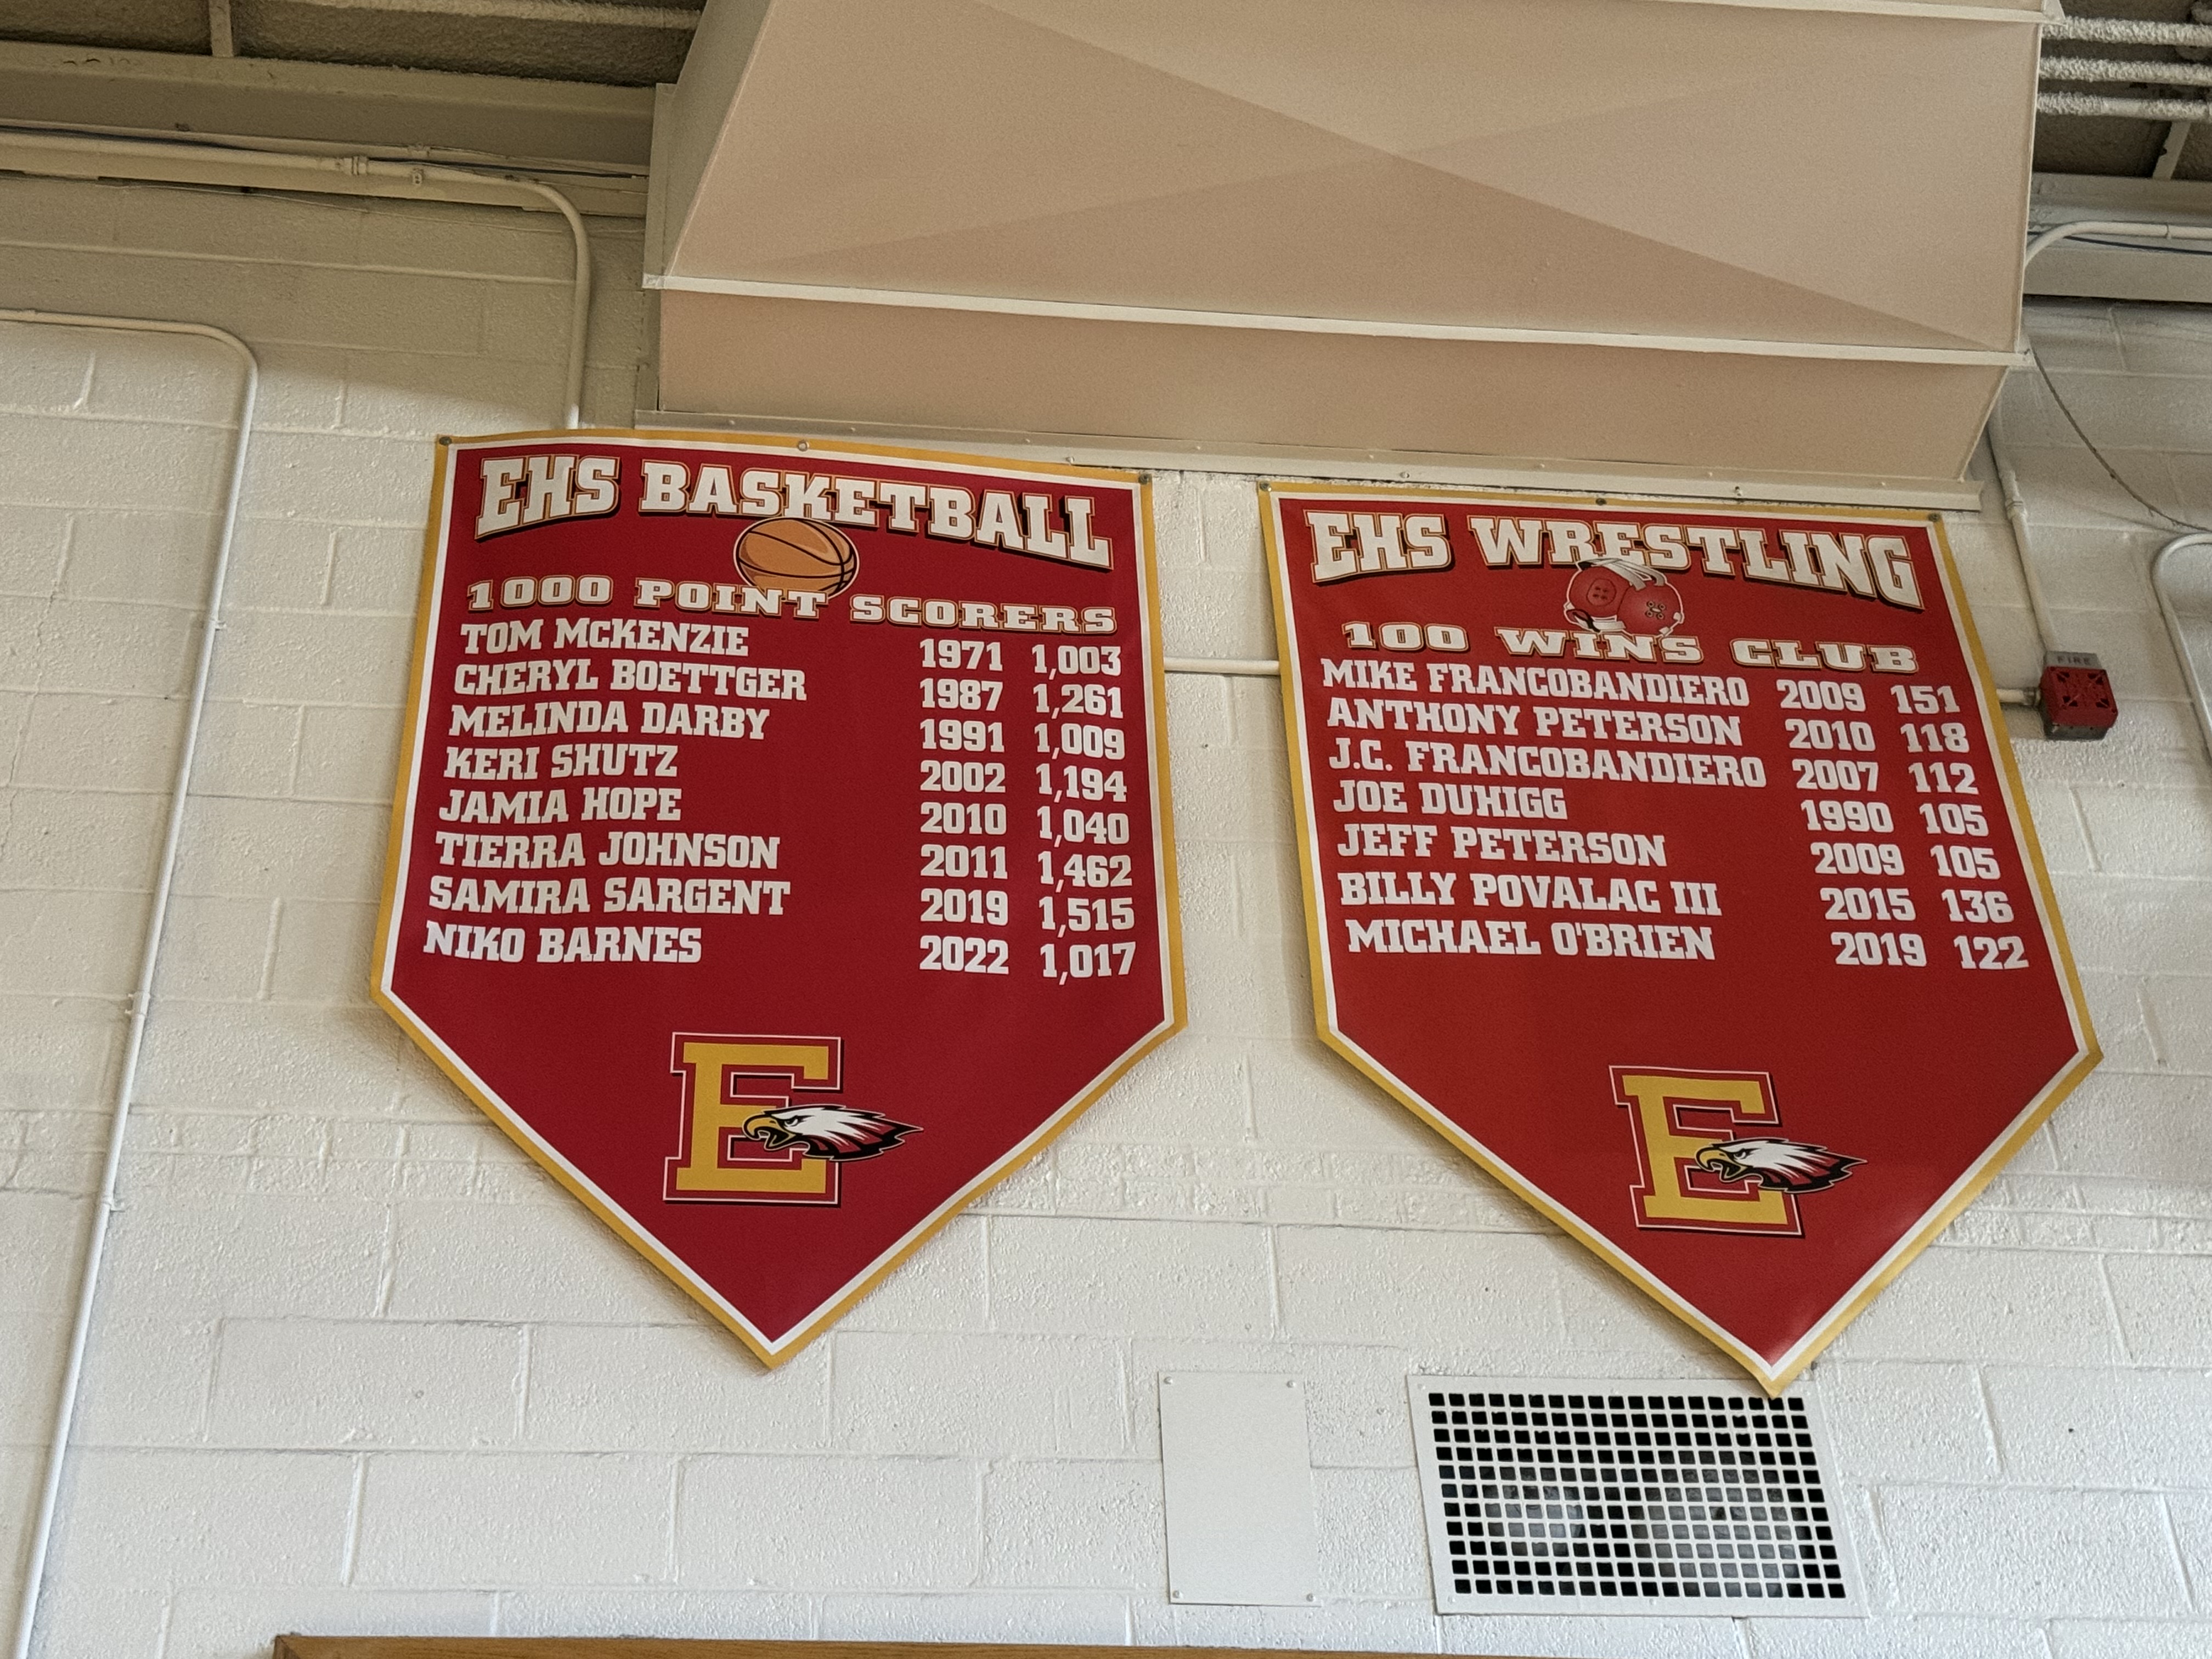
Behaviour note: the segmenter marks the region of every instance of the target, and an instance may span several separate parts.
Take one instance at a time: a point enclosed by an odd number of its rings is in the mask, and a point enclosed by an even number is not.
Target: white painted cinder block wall
[[[1836,1346],[1807,1383],[1827,1407],[1876,1615],[1867,1622],[1436,1619],[1431,1607],[1401,1377],[1410,1370],[1725,1376],[1726,1367],[1326,1055],[1310,1037],[1275,690],[1267,682],[1177,678],[1170,699],[1193,1027],[804,1355],[769,1376],[465,1105],[364,997],[433,434],[545,424],[557,396],[567,242],[542,216],[13,179],[0,182],[0,304],[208,320],[246,335],[268,368],[233,596],[42,1628],[43,1656],[236,1659],[281,1632],[647,1633],[1258,1644],[1582,1656],[2201,1656],[2212,1638],[2212,792],[2142,574],[2160,532],[2097,471],[2036,388],[2015,386],[2013,432],[2066,643],[2104,653],[2126,712],[2106,744],[2049,746],[2016,714],[2013,732],[2109,1059],[2000,1181]],[[179,708],[190,611],[205,570],[233,383],[227,360],[202,344],[0,326],[0,1615],[11,1612]],[[1326,1595],[1313,1610],[1170,1609],[1165,1600],[1153,1378],[1176,1367],[1294,1371],[1309,1378]],[[2212,514],[2212,315],[2082,307],[2036,311],[2032,329],[2078,413],[2146,494],[2184,516]],[[1158,495],[1170,648],[1197,655],[1272,653],[1249,480],[1168,474]],[[600,223],[591,416],[623,421],[642,330],[635,227]],[[2026,684],[2036,662],[2001,532],[1961,518],[1952,530],[2000,678]]]

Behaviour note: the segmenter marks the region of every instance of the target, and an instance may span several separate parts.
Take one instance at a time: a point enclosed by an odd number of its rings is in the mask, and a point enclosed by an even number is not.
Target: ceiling
[[[647,87],[678,79],[702,0],[9,0],[0,9],[0,40],[47,42],[143,52],[439,70],[617,86]],[[2037,127],[2033,164],[2039,173],[2151,177],[2169,130],[2165,123],[2113,118],[2045,118]],[[2192,0],[2077,0],[2070,15],[2170,22],[2190,22]],[[2046,48],[2074,56],[2172,64],[2184,55],[2172,46],[2070,41]],[[2171,177],[2212,180],[2212,123],[2193,130]],[[2184,88],[2108,82],[2077,89],[2136,95],[2178,95]],[[219,20],[227,15],[229,40],[224,51]]]
[[[0,40],[61,43],[123,50],[422,70],[639,87],[676,81],[689,46],[699,0],[7,0],[0,7]]]

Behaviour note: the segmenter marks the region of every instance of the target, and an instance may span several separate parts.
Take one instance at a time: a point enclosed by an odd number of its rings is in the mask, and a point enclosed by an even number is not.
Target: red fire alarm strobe
[[[2101,740],[2117,721],[2117,703],[2110,678],[2095,654],[2082,653],[2053,652],[2047,653],[2039,684],[2039,706],[2046,738],[2054,740]]]

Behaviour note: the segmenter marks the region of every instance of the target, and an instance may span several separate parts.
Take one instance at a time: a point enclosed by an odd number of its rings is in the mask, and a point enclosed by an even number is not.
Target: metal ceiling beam
[[[447,18],[466,17],[610,27],[627,27],[689,32],[697,28],[701,13],[695,8],[613,3],[611,0],[289,0],[289,3],[331,9],[425,14]],[[212,3],[228,5],[228,0],[210,0]]]

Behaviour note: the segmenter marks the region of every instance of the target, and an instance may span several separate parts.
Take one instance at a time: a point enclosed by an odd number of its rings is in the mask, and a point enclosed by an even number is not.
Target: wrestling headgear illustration
[[[1577,628],[1596,632],[1665,636],[1683,621],[1684,607],[1680,593],[1662,574],[1620,556],[1606,556],[1579,565],[1568,585],[1564,613]]]

